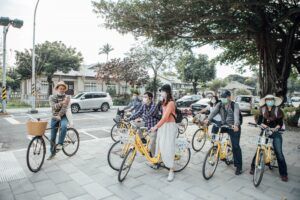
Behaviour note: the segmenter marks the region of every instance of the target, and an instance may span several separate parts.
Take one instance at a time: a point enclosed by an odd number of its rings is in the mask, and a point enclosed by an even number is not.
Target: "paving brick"
[[[56,193],[60,192],[59,191],[55,184],[50,180],[47,180],[43,181],[34,183],[35,188],[38,193],[43,197],[46,196]]]
[[[133,189],[133,190],[127,187],[126,186],[125,181],[123,185],[123,182],[122,184],[118,184],[111,186],[108,187],[108,191],[109,190],[115,194],[117,196],[122,199],[130,200],[139,197],[139,196],[135,191],[135,189]]]
[[[30,191],[32,192],[22,193],[24,194],[19,194],[15,196],[16,198],[14,199],[19,200],[39,200],[41,199],[39,195],[36,191]]]
[[[82,188],[79,184],[74,181],[68,181],[70,182],[66,182],[58,184],[57,185],[58,189],[63,193],[64,193],[66,197],[70,198],[74,198],[75,197],[80,196],[86,193],[86,191],[82,189]]]
[[[88,194],[84,194],[86,195],[82,195],[71,199],[72,200],[95,200],[97,199],[92,196]]]
[[[43,197],[43,200],[68,200],[66,196],[62,193],[60,192],[61,193],[57,193]]]
[[[34,187],[31,182],[27,179],[20,179],[22,180],[18,180],[12,181],[9,183],[11,187],[11,189],[15,195],[25,193],[31,191],[35,190],[34,189]]]
[[[101,186],[97,183],[90,183],[92,184],[84,185],[83,187],[89,194],[97,199],[99,199],[107,197],[112,195],[114,194],[110,192],[110,191],[105,188]]]
[[[9,188],[5,189],[4,189],[0,191],[0,200],[14,200],[14,196],[12,192]]]
[[[84,185],[94,182],[90,177],[83,173],[83,172],[80,171],[72,174],[70,174],[70,177],[74,180],[80,185],[82,185],[80,186]]]
[[[56,184],[64,182],[71,181],[71,177],[65,172],[62,170],[58,170],[56,171],[52,171],[47,173],[48,177]]]

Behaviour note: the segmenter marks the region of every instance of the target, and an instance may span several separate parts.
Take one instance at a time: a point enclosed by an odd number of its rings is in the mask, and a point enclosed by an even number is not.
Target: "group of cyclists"
[[[169,170],[167,181],[173,181],[175,177],[174,170],[175,142],[178,132],[178,126],[176,123],[176,104],[172,94],[172,89],[170,85],[166,84],[160,88],[160,101],[155,104],[153,95],[150,91],[144,93],[141,100],[138,92],[134,92],[131,103],[123,109],[129,111],[133,114],[127,120],[134,121],[141,126],[146,126],[150,134],[150,151],[152,156],[157,155],[160,151],[162,162]],[[232,146],[234,166],[236,167],[235,174],[238,175],[242,174],[243,165],[242,156],[242,152],[240,144],[242,117],[239,107],[232,99],[230,91],[227,90],[222,92],[219,98],[214,95],[211,99],[210,105],[199,113],[209,112],[208,118],[203,122],[208,125],[213,122],[212,134],[218,133],[220,125],[227,125],[231,128],[224,128],[221,132],[226,132],[230,137]],[[279,130],[283,129],[283,113],[279,106],[283,103],[281,99],[272,95],[268,95],[260,100],[260,115],[257,123],[264,127],[268,127],[272,129],[274,133],[269,137],[272,137],[275,154],[277,158],[279,171],[282,181],[288,181],[287,167],[282,150],[282,132]],[[59,82],[55,87],[57,94],[51,96],[50,101],[53,117],[51,121],[51,140],[55,141],[57,132],[57,127],[60,121],[61,133],[58,143],[58,149],[62,146],[66,132],[67,122],[72,120],[68,116],[69,100],[66,95],[67,85],[63,82]],[[255,153],[251,166],[250,174],[254,173]],[[49,159],[51,159],[55,156],[55,152],[51,152]],[[141,134],[142,142],[147,142]],[[157,168],[157,166],[150,165],[153,168]]]

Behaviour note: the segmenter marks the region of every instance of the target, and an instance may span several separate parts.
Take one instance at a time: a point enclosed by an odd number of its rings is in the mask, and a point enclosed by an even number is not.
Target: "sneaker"
[[[52,160],[55,156],[55,154],[51,154],[47,159],[48,160]]]
[[[235,175],[239,175],[242,174],[242,170],[238,168],[236,168]]]
[[[249,173],[252,175],[254,174],[254,168],[251,168]]]
[[[288,176],[281,176],[281,180],[284,182],[288,182]]]
[[[172,182],[173,181],[175,176],[174,171],[169,171],[169,172],[168,176],[167,181]]]
[[[56,151],[58,151],[62,150],[62,146],[63,148],[62,144],[57,144],[56,147]]]

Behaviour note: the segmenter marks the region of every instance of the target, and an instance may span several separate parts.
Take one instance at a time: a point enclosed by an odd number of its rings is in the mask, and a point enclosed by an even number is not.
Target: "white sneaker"
[[[174,180],[174,175],[175,177],[174,171],[169,171],[169,174],[167,179],[170,183],[171,182]]]

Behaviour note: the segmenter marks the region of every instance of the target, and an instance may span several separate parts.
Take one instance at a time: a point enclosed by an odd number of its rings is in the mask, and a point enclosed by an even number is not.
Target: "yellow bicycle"
[[[204,178],[204,179],[209,180],[214,174],[218,165],[219,159],[229,165],[233,163],[233,158],[232,147],[230,139],[228,134],[223,132],[225,131],[223,130],[230,129],[232,128],[226,125],[221,125],[223,126],[220,126],[218,134],[212,134],[212,146],[207,153],[204,160],[202,170],[202,174]]]
[[[126,122],[125,117],[126,119],[125,111],[123,110],[119,110],[118,108],[116,116],[113,120],[115,123],[111,129],[111,137],[114,142],[120,141],[119,140],[120,135],[124,129],[128,129],[130,128],[128,122]]]
[[[132,133],[130,134],[134,134],[134,141],[131,143],[127,153],[124,158],[119,171],[118,178],[119,182],[120,182],[124,181],[126,177],[129,172],[136,155],[138,151],[139,152],[145,157],[147,161],[154,165],[160,164],[161,160],[161,156],[160,152],[156,157],[151,157],[150,155],[148,145],[149,147],[150,138],[148,134],[146,137],[147,143],[145,144],[144,145],[140,137],[137,133],[138,129],[135,125],[136,124],[131,123],[132,128],[133,126]],[[190,160],[191,154],[189,146],[189,143],[185,140],[187,142],[183,142],[177,145],[178,147],[175,153],[174,161],[175,159],[174,168],[174,172],[178,172],[183,170],[188,164]],[[178,141],[183,141],[182,137],[181,139],[178,139]]]
[[[268,165],[270,170],[271,170],[276,167],[277,168],[275,165],[277,159],[273,148],[273,139],[269,137],[273,134],[273,132],[269,127],[265,128],[261,126],[254,123],[249,122],[248,124],[256,127],[260,127],[262,131],[259,136],[258,139],[256,152],[255,165],[253,177],[253,183],[255,187],[259,186],[262,180],[265,167],[265,165]]]

